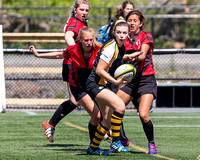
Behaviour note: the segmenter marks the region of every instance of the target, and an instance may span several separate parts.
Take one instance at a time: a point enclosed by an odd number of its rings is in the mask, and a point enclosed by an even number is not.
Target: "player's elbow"
[[[103,73],[103,69],[101,67],[97,66],[96,73],[98,76],[102,77]]]
[[[101,72],[100,69],[97,68],[96,70],[96,74],[100,76],[101,76]]]
[[[141,55],[137,57],[137,61],[144,61],[146,57],[147,56]]]

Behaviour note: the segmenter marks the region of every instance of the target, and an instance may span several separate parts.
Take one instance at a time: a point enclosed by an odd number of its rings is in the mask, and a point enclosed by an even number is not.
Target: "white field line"
[[[154,128],[200,128],[200,125],[155,125],[154,123]],[[136,127],[141,128],[141,125],[134,125],[135,129]]]
[[[37,114],[35,112],[27,111],[23,111],[26,113],[31,116],[35,116]]]
[[[200,125],[155,125],[154,123],[154,127],[157,128],[200,128]],[[200,119],[200,117],[196,117],[186,116],[188,117],[184,116],[185,117],[181,116],[151,116],[151,119],[157,119],[155,118],[162,119]],[[140,118],[137,116],[125,116],[125,118]],[[138,125],[139,126],[134,126],[137,127],[142,127]]]
[[[196,117],[188,116],[150,116],[151,118],[156,119],[156,118],[161,119],[200,119],[200,116]],[[139,118],[139,116],[125,116],[125,118]]]
[[[164,119],[200,119],[200,116],[196,117],[188,116],[159,116],[161,117],[157,116],[151,116],[151,118],[155,118]]]
[[[200,128],[200,125],[154,125],[155,128]]]

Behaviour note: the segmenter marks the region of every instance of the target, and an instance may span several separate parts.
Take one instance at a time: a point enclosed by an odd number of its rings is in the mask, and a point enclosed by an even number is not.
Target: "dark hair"
[[[130,28],[129,24],[124,21],[121,21],[119,22],[114,26],[113,31],[115,31],[117,26],[127,26],[128,28],[128,32],[130,32]]]
[[[145,19],[141,12],[137,10],[133,10],[135,11],[130,11],[126,17],[126,23],[128,19],[131,15],[137,15],[139,18],[140,22],[143,22],[143,24],[140,28],[142,31],[142,27],[143,29]]]
[[[118,19],[121,15],[123,17],[124,10],[127,5],[127,4],[131,4],[133,7],[134,9],[135,7],[133,3],[133,2],[128,0],[129,1],[124,1],[122,5],[121,5],[119,10],[118,8],[115,18],[117,18]],[[124,18],[125,18],[125,17],[124,16]]]

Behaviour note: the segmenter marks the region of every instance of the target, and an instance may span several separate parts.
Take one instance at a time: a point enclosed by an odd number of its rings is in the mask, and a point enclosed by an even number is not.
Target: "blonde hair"
[[[89,5],[90,8],[90,4],[89,0],[76,0],[73,6],[70,7],[70,10],[69,17],[67,21],[67,24],[71,16],[74,16],[75,14],[74,10],[78,8],[80,5],[81,4],[85,4]]]
[[[96,41],[95,32],[93,29],[87,26],[85,26],[81,29],[80,30],[78,34],[78,38],[79,40],[83,39],[83,38],[85,34],[85,32],[88,32],[92,34],[93,38],[93,45],[94,49],[96,46],[100,46],[100,44]]]

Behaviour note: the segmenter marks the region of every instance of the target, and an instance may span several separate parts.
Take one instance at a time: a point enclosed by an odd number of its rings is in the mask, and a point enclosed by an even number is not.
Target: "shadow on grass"
[[[49,144],[42,146],[44,147],[43,149],[47,151],[55,152],[60,153],[58,152],[69,153],[70,155],[85,156],[89,156],[86,151],[87,150],[87,146],[83,145],[66,144]],[[144,155],[147,153],[135,151],[129,150],[129,152],[125,153],[108,153],[110,154],[109,157],[118,157],[119,160],[120,157],[124,159],[125,154],[126,156],[139,155]],[[107,148],[102,150],[108,152],[109,149]],[[91,156],[98,157],[98,155],[89,155]],[[41,151],[41,148],[38,148],[33,150],[37,150],[37,149]],[[106,155],[105,157],[107,157]]]
[[[113,156],[123,157],[123,159],[125,155],[138,154],[146,154],[143,152],[130,151],[126,153],[109,153],[109,158],[111,156],[115,157]],[[84,155],[89,155],[86,153],[84,154],[82,153],[78,154],[75,155],[81,155],[79,156]],[[107,150],[102,150],[107,152],[109,151]],[[93,156],[99,156],[97,155],[90,155]],[[84,151],[84,150],[83,149],[83,151]],[[107,157],[107,156],[106,155],[106,157]]]
[[[74,144],[46,144],[48,145],[45,145],[42,147],[46,147],[50,148],[48,150],[60,151],[67,152],[86,152],[86,149],[88,148],[82,149],[86,146],[82,145]]]
[[[145,154],[147,153],[135,151],[130,151],[127,153],[136,154]]]
[[[72,144],[46,144],[48,145],[44,145],[44,147],[71,147],[82,146],[84,145]]]
[[[49,148],[48,150],[60,151],[65,152],[79,152],[75,155],[80,155],[78,156],[85,155],[89,155],[86,153],[87,147],[85,145],[71,144],[46,144],[48,145],[44,145],[43,147],[47,147]],[[124,154],[129,154],[127,155],[134,154],[147,154],[143,152],[133,151],[129,150],[129,152],[125,153],[109,153],[110,155],[108,156],[120,156],[124,157]],[[104,149],[102,150],[108,152],[108,149]]]

